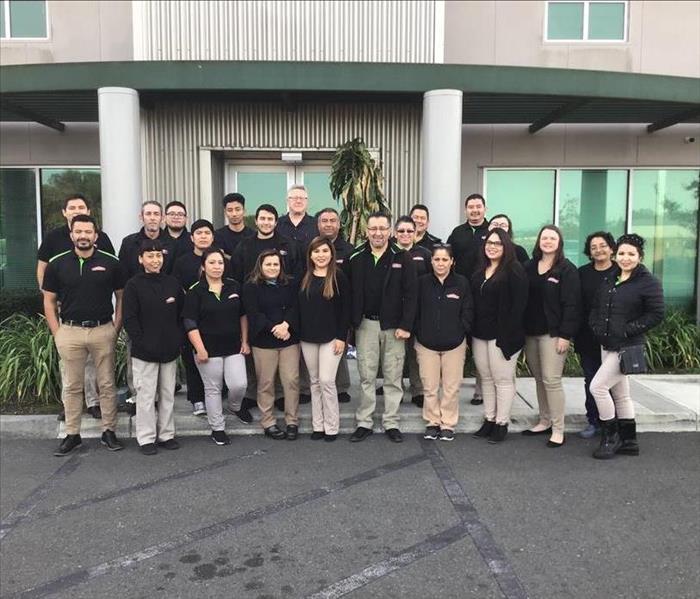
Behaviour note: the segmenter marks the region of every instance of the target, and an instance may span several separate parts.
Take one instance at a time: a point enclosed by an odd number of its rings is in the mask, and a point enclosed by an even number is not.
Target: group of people
[[[401,443],[400,410],[406,377],[412,402],[422,408],[426,439],[452,441],[459,418],[459,397],[468,347],[476,365],[477,387],[472,404],[483,404],[484,423],[472,436],[500,444],[506,437],[514,398],[518,357],[522,351],[536,383],[540,420],[523,435],[546,435],[548,448],[565,444],[562,372],[572,341],[585,373],[587,426],[581,436],[602,435],[594,458],[639,453],[628,380],[620,366],[620,354],[643,343],[644,333],[663,319],[663,292],[657,279],[643,266],[644,239],[631,233],[616,240],[603,230],[587,236],[584,251],[591,262],[578,269],[564,257],[562,232],[554,225],[542,226],[531,254],[513,241],[513,225],[506,214],[486,219],[486,199],[475,193],[465,199],[466,222],[456,227],[445,244],[429,232],[429,209],[419,203],[393,223],[389,215],[378,211],[367,218],[366,241],[355,248],[341,237],[339,213],[331,207],[309,216],[307,189],[297,184],[287,191],[288,213],[280,217],[272,204],[262,204],[255,210],[255,230],[245,225],[245,197],[235,192],[222,198],[227,224],[218,230],[206,219],[195,220],[188,231],[185,204],[145,202],[141,210],[142,229],[124,239],[117,257],[107,235],[99,229],[83,195],[67,197],[63,213],[68,225],[48,234],[39,250],[37,277],[44,294],[44,310],[61,359],[66,435],[54,455],[67,455],[80,445],[81,406],[91,387],[96,387],[100,406],[88,405],[93,416],[102,418],[102,443],[113,452],[124,447],[116,435],[115,342],[122,323],[128,338],[128,383],[136,399],[135,434],[142,454],[176,449],[173,412],[179,355],[183,359],[188,398],[194,414],[206,415],[216,445],[229,445],[225,414],[235,414],[242,422],[253,422],[250,406],[257,405],[264,434],[274,439],[298,439],[299,402],[311,401],[312,440],[336,441],[339,430],[339,403],[349,401],[348,342],[355,344],[361,390],[351,442],[361,442],[373,433],[377,394],[383,394],[382,427],[389,440]],[[284,428],[277,422],[275,407],[284,411]]]

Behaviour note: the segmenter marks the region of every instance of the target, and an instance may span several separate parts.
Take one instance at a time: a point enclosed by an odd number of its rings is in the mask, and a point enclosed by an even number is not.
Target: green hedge
[[[23,314],[29,316],[35,316],[43,313],[43,297],[41,292],[37,288],[25,289],[0,289],[0,322],[5,320],[16,314]]]

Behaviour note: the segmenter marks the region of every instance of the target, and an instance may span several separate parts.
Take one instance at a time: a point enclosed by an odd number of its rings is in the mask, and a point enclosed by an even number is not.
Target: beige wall
[[[696,77],[700,77],[700,1],[648,1],[630,0],[628,9],[629,19],[628,41],[619,43],[579,43],[575,44],[544,42],[545,1],[472,0],[445,2],[445,63],[482,64],[548,67],[603,70]]]
[[[131,2],[123,0],[83,1],[48,1],[49,40],[21,41],[3,40],[0,44],[0,65],[65,62],[117,61],[133,59],[132,22]]]
[[[67,123],[65,131],[60,132],[45,126],[34,123],[18,123],[2,122],[0,126],[0,165],[5,166],[86,166],[99,165],[99,136],[97,123]]]
[[[483,190],[483,167],[671,167],[700,167],[700,127],[696,125],[676,125],[652,134],[646,134],[646,125],[561,125],[550,126],[533,135],[529,134],[526,125],[464,125],[462,131],[462,179],[461,190],[464,197],[470,193]],[[694,137],[696,141],[692,143],[685,143],[685,137]]]

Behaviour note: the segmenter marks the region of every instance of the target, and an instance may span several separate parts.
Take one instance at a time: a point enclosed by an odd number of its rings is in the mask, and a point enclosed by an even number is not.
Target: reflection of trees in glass
[[[101,221],[101,198],[100,173],[98,169],[41,169],[41,201],[42,231],[44,235],[52,229],[64,225],[65,221],[62,215],[63,202],[66,197],[73,193],[79,193],[87,197],[92,209],[92,215],[96,217],[99,225]]]

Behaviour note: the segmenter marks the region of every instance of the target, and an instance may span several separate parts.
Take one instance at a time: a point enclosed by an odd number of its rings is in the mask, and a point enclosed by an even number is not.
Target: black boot
[[[494,423],[488,442],[493,444],[502,442],[505,440],[508,430],[508,424],[498,424]]]
[[[597,459],[610,459],[614,458],[616,453],[620,447],[621,443],[618,431],[618,422],[616,418],[604,421],[600,420],[601,428],[601,439],[599,448],[593,452],[593,457]]]
[[[630,455],[639,456],[639,446],[636,437],[636,423],[635,419],[618,419],[619,433],[621,444],[617,451],[618,454]]]
[[[485,419],[482,424],[479,430],[471,435],[475,438],[486,438],[490,437],[495,425],[495,421],[489,421]]]

